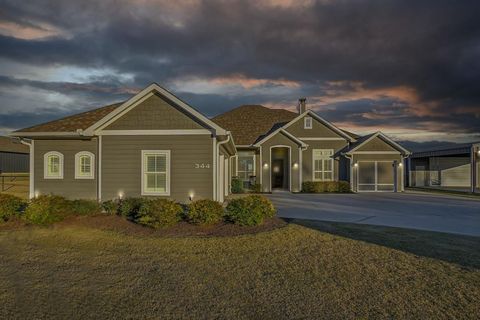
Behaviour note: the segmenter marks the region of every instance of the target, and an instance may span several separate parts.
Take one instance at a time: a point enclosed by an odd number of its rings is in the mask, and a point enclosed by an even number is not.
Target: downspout
[[[24,140],[26,139],[20,138],[20,143],[24,145],[29,146],[29,198],[32,199],[35,197],[34,186],[34,140],[29,140],[32,142],[28,142]]]
[[[230,132],[227,132],[227,139],[216,144],[216,163],[219,163],[219,153],[220,145],[222,145],[228,143],[230,140]],[[217,201],[220,197],[220,192],[224,192],[224,190],[219,190],[218,186],[220,185],[219,180],[220,175],[218,173],[220,172],[217,172],[216,177],[216,195]],[[216,170],[221,166],[217,165],[219,166],[216,166]]]

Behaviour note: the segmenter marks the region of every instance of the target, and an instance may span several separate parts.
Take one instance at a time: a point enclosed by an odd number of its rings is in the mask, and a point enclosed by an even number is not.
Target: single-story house
[[[349,181],[354,191],[403,191],[403,163],[409,152],[380,132],[362,137],[340,129],[306,108],[305,99],[300,101],[298,113],[259,106],[243,106],[210,119],[159,85],[152,84],[125,102],[108,106],[16,131],[11,134],[30,144],[31,173],[30,196],[53,193],[72,198],[86,198],[102,200],[128,196],[147,196],[166,197],[185,202],[193,199],[206,198],[222,202],[229,193],[232,177],[238,177],[248,186],[254,183],[259,184],[264,192],[280,189],[299,192],[303,181]]]
[[[408,161],[407,170],[408,168],[408,185],[412,187],[426,187],[444,189],[449,189],[461,191],[476,192],[480,185],[480,142],[474,143],[460,144],[452,147],[444,148],[439,148],[423,151],[413,153]]]
[[[0,136],[0,173],[29,173],[29,147],[23,144],[8,137]]]

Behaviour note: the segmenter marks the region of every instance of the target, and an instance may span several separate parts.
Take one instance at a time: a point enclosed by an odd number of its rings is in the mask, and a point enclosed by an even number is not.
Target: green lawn
[[[480,238],[467,237],[379,227],[303,222],[304,226],[293,223],[270,232],[233,237],[189,238],[169,238],[154,236],[136,236],[78,226],[59,226],[51,228],[26,227],[0,230],[0,319],[20,318],[107,319],[131,318],[192,319],[280,319],[329,318],[348,319],[371,318],[446,319],[474,319],[480,317]]]

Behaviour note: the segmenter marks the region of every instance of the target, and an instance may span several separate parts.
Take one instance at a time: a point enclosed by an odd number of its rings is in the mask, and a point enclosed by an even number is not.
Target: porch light
[[[296,169],[298,168],[298,164],[296,161],[293,165],[293,168]]]
[[[398,166],[401,167],[403,166],[403,163],[399,163]]]
[[[358,163],[354,163],[354,167],[358,167]]]
[[[268,163],[266,162],[264,162],[263,166],[265,169],[268,168]]]

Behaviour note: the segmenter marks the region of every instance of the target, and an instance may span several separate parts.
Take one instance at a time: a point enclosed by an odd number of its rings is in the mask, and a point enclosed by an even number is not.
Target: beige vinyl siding
[[[114,122],[105,128],[105,130],[170,130],[193,129],[203,129],[203,126],[181,111],[158,95],[155,94],[144,101],[122,116]]]
[[[397,150],[387,143],[380,138],[376,137],[371,140],[363,145],[355,151],[395,151],[399,152]]]
[[[338,134],[314,118],[312,116],[312,129],[304,129],[304,120],[305,116],[299,119],[294,123],[287,128],[285,130],[293,135],[298,138],[305,137],[309,137],[316,138],[320,137],[325,138],[342,138]]]
[[[402,163],[403,159],[401,155],[389,154],[353,154],[353,163],[360,162],[360,161],[364,162],[375,161],[385,161],[389,162],[389,165],[393,165],[394,161],[397,161],[398,163]],[[404,179],[403,174],[405,168],[403,167],[397,167],[397,190],[399,191],[403,190],[402,180]],[[359,191],[357,190],[358,176],[358,167],[353,168],[353,181],[354,191]],[[391,167],[391,168],[393,172],[393,167]]]
[[[190,193],[194,193],[194,199],[213,198],[213,151],[212,138],[208,135],[187,135],[183,136],[103,136],[102,141],[102,200],[116,198],[121,191],[126,197],[141,197],[141,175],[142,169],[141,150],[170,150],[171,157],[170,180],[170,196],[160,196],[187,203]],[[208,165],[210,168],[195,168],[195,164]]]
[[[333,149],[335,153],[346,146],[348,142],[337,140],[339,141],[315,140],[308,140],[304,141],[308,144],[308,148],[303,151],[302,158],[303,165],[302,178],[303,181],[313,181],[313,149]],[[339,180],[340,170],[346,170],[339,165],[339,160],[335,158],[334,163],[334,179],[335,181]]]
[[[300,183],[299,175],[300,167],[294,169],[292,166],[294,162],[299,163],[299,146],[289,138],[280,132],[262,144],[262,163],[268,163],[268,168],[264,168],[262,164],[259,170],[261,170],[262,176],[262,187],[263,191],[271,191],[271,186],[270,173],[272,169],[271,160],[270,147],[278,145],[285,145],[290,147],[291,157],[291,162],[287,165],[290,173],[291,185],[291,191],[296,192],[300,191]]]
[[[97,138],[90,140],[35,140],[34,145],[34,192],[41,194],[51,194],[60,195],[72,199],[77,199],[81,198],[90,199],[97,199],[97,165],[95,165],[95,172],[94,179],[75,179],[75,154],[81,151],[87,151],[95,154],[95,161],[97,161]],[[44,154],[53,151],[63,153],[63,161],[64,165],[63,172],[63,179],[44,179]]]

